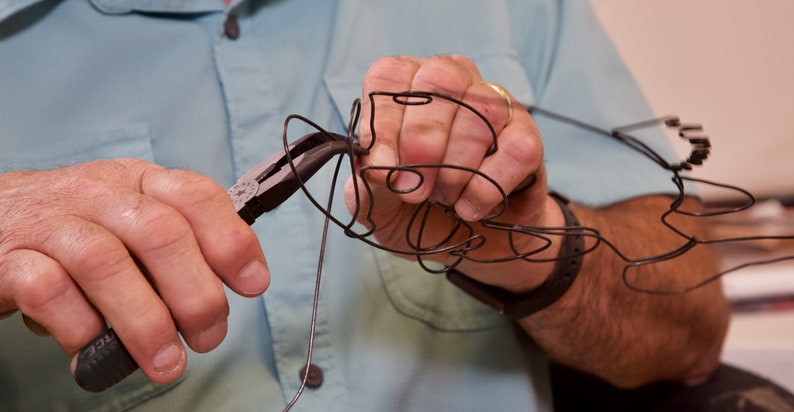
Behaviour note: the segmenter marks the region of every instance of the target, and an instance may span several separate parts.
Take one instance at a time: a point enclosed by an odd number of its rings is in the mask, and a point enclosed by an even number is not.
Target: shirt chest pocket
[[[155,161],[149,129],[144,125],[130,125],[115,129],[66,138],[52,139],[52,144],[42,145],[32,145],[22,140],[12,142],[0,152],[0,171],[5,172],[24,170],[37,170],[63,167],[95,160],[131,157],[153,162]]]

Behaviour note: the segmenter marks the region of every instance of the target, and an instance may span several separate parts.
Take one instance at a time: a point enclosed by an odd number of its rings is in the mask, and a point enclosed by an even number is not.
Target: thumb
[[[371,208],[371,197],[369,191],[362,180],[349,176],[344,186],[344,199],[348,212],[360,223],[364,224],[368,229],[372,229],[372,224],[367,217]]]

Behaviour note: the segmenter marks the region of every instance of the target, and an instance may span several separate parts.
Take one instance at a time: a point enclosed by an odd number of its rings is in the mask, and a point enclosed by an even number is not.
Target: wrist
[[[554,270],[564,237],[557,234],[540,234],[547,239],[538,236],[518,233],[514,236],[510,235],[510,242],[504,242],[495,247],[517,257],[513,259],[503,259],[498,262],[482,263],[475,259],[471,261],[465,260],[455,267],[461,272],[465,273],[479,281],[505,290],[512,293],[525,293],[541,285]],[[563,212],[557,200],[551,194],[547,194],[543,201],[544,208],[535,208],[529,212],[524,212],[519,219],[513,215],[507,218],[512,222],[538,228],[562,228],[566,226]],[[494,239],[490,239],[489,243],[497,244]],[[522,253],[526,254],[524,259],[518,256]],[[504,252],[500,256],[507,256]]]
[[[561,250],[566,236],[555,235],[548,236],[549,242],[545,249],[527,257],[527,260],[516,260],[513,265],[519,269],[513,273],[510,280],[495,285],[512,293],[526,293],[538,287],[546,281],[553,273],[557,264],[557,260],[562,254]],[[551,191],[546,197],[544,211],[538,227],[543,228],[567,228],[567,224],[563,206],[568,204],[568,200]],[[533,250],[544,246],[548,242],[544,239],[527,236],[534,243],[519,250]]]

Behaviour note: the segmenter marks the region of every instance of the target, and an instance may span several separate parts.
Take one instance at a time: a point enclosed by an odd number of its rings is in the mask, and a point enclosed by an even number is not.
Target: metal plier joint
[[[239,215],[250,225],[261,215],[274,209],[285,201],[293,194],[310,178],[331,159],[337,155],[349,153],[356,155],[367,154],[369,150],[355,143],[351,143],[346,136],[328,132],[316,132],[304,136],[288,146],[286,151],[282,150],[260,162],[240,177],[235,185],[230,188],[228,192]],[[294,171],[289,162],[291,158]]]

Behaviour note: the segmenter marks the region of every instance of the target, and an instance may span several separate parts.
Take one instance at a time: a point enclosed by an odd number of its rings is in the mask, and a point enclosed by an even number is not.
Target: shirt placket
[[[314,241],[306,241],[306,227],[317,220],[306,218],[307,210],[292,199],[271,213],[261,217],[255,225],[266,253],[272,277],[271,286],[262,299],[262,309],[265,313],[269,325],[252,325],[252,327],[269,327],[272,353],[285,401],[289,401],[299,389],[306,364],[309,331],[319,249]],[[281,134],[283,119],[278,103],[271,98],[279,83],[268,75],[269,60],[254,27],[256,16],[251,16],[244,1],[232,1],[226,9],[214,47],[216,64],[229,117],[229,140],[235,172],[237,176],[275,151],[281,149]],[[344,410],[344,386],[338,357],[334,357],[325,313],[321,308],[316,325],[312,363],[306,387],[299,401],[300,409],[315,410]]]

